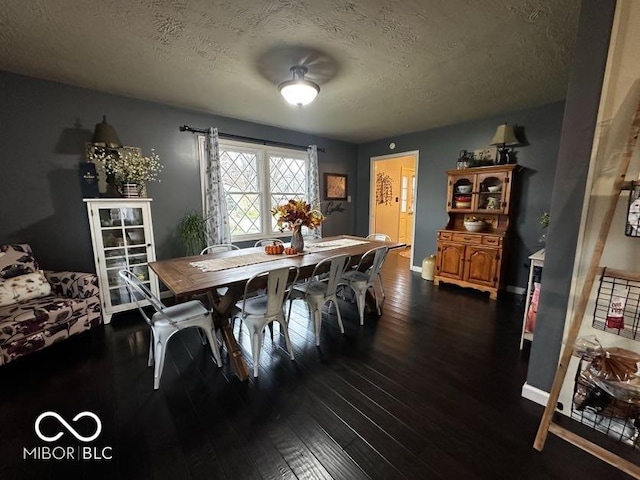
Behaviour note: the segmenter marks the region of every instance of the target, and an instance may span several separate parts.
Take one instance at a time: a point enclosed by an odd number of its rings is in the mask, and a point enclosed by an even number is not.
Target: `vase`
[[[138,198],[140,195],[140,187],[138,184],[134,183],[124,183],[122,186],[122,196],[125,198]]]
[[[291,247],[295,248],[299,252],[303,252],[304,246],[304,240],[302,235],[300,226],[294,226],[292,232],[291,243]]]

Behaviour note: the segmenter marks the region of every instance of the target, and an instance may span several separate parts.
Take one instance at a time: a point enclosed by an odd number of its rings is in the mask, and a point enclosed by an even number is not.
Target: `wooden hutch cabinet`
[[[513,210],[511,202],[514,173],[517,165],[497,165],[499,166],[480,167],[447,171],[448,181],[446,210],[449,216],[449,221],[445,229],[438,231],[436,266],[434,285],[444,282],[488,292],[491,299],[496,299],[498,293],[504,286],[502,282],[503,262],[509,228],[510,217]],[[468,231],[464,221],[480,221],[477,231]]]

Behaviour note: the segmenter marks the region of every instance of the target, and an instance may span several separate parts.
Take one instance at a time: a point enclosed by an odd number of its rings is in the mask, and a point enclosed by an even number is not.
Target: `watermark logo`
[[[40,428],[40,425],[43,419],[50,417],[55,418],[62,425],[79,441],[87,443],[92,441],[99,437],[102,430],[102,423],[98,416],[94,413],[89,411],[83,411],[76,415],[71,421],[76,422],[81,418],[88,417],[94,420],[96,425],[96,430],[94,434],[88,437],[83,436],[76,431],[66,420],[57,413],[52,411],[46,411],[39,415],[35,423],[35,432],[40,439],[46,442],[54,442],[61,438],[65,433],[61,431],[55,435],[50,437],[43,434]]]
[[[102,421],[95,413],[88,411],[83,411],[74,416],[71,422],[75,423],[84,418],[90,418],[95,426],[95,431],[91,434],[86,436],[79,432],[66,420],[60,415],[53,411],[45,411],[38,416],[34,424],[35,433],[43,442],[52,443],[58,441],[67,433],[71,434],[77,440],[86,444],[92,442],[98,438],[102,432]],[[23,447],[23,459],[47,461],[54,460],[88,461],[95,460],[109,460],[113,459],[112,447],[108,446],[69,445],[61,446],[45,446],[30,447]],[[58,430],[53,434],[43,433],[41,424],[44,420],[49,418],[56,420],[59,425]]]

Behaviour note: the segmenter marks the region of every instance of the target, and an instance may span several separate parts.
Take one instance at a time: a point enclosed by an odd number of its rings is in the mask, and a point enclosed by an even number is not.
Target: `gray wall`
[[[179,125],[186,124],[195,127],[217,126],[221,132],[263,138],[275,141],[306,145],[314,143],[326,150],[318,155],[321,184],[324,172],[347,173],[350,179],[355,178],[357,149],[355,145],[302,133],[140,101],[13,74],[0,71],[0,145],[0,243],[21,242],[30,243],[43,268],[94,271],[86,207],[82,201],[77,164],[84,160],[85,142],[90,141],[95,124],[106,114],[124,144],[139,147],[146,153],[155,147],[164,166],[160,183],[148,183],[148,196],[153,198],[152,209],[158,259],[182,254],[175,236],[175,227],[186,211],[200,208],[199,175],[195,135],[178,131]],[[324,234],[354,233],[355,211],[351,204],[344,203],[345,211],[334,214],[325,221]]]
[[[602,85],[608,50],[610,34],[615,8],[615,0],[583,0],[580,17],[576,53],[566,101],[566,109],[556,175],[553,187],[550,222],[535,336],[530,356],[527,383],[545,391],[550,391],[557,366],[563,334],[581,214]]]
[[[385,139],[359,146],[357,196],[358,215],[356,221],[357,234],[368,233],[369,189],[370,158],[392,153],[419,150],[415,228],[415,249],[414,264],[420,265],[423,258],[436,252],[436,231],[446,225],[446,170],[454,169],[460,149],[472,150],[485,147],[489,144],[498,125],[505,122],[521,127],[524,138],[528,144],[516,148],[518,164],[523,167],[518,176],[519,185],[514,200],[516,209],[506,274],[506,284],[526,288],[528,256],[542,246],[537,243],[541,233],[539,218],[542,213],[550,209],[550,192],[553,181],[561,131],[564,103],[560,102],[536,108],[506,113],[499,116]],[[387,146],[393,141],[397,147],[392,151]]]

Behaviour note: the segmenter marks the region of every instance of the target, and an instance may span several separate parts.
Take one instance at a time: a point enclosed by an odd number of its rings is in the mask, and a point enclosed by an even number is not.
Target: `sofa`
[[[15,244],[13,245],[0,245],[0,365],[6,364],[28,354],[42,349],[102,323],[101,306],[97,275],[89,273],[41,271],[29,244]]]

